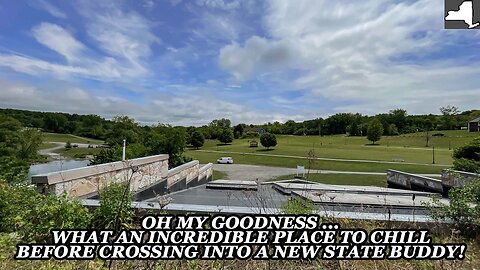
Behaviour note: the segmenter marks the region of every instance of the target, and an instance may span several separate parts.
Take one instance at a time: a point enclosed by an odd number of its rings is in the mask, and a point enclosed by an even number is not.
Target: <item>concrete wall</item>
[[[387,170],[387,182],[389,187],[394,187],[408,189],[412,190],[431,191],[440,193],[444,193],[443,185],[441,180],[436,179],[419,175],[407,173],[399,171],[393,170]]]
[[[106,185],[116,182],[122,182],[130,180],[131,190],[136,192],[154,184],[161,179],[165,179],[168,175],[168,155],[157,155],[147,157],[98,165],[52,173],[44,175],[32,176],[32,183],[36,184],[40,192],[47,193],[53,193],[57,195],[67,193],[69,197],[77,197],[84,198],[93,196],[98,193],[99,189]]]
[[[479,174],[472,173],[460,171],[456,171],[447,169],[443,169],[442,172],[441,176],[443,185],[447,187],[462,187],[466,184],[480,178]]]

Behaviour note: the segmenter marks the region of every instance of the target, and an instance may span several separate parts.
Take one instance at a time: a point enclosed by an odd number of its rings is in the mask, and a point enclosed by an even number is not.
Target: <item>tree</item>
[[[268,149],[277,145],[277,142],[276,137],[274,134],[266,133],[262,135],[261,134],[260,140],[261,144]]]
[[[367,133],[367,139],[371,141],[372,141],[372,145],[376,144],[374,143],[380,140],[383,133],[383,126],[381,122],[376,118],[369,123]]]
[[[205,138],[203,134],[198,131],[194,131],[191,136],[191,145],[197,149],[203,146],[204,144]]]
[[[459,111],[457,107],[453,106],[447,106],[445,107],[441,107],[440,110],[442,114],[442,128],[445,129],[449,130],[455,128],[457,124],[455,121],[455,117],[459,114]]]
[[[233,133],[231,129],[229,128],[223,128],[222,132],[219,135],[218,140],[224,144],[227,144],[233,142]]]

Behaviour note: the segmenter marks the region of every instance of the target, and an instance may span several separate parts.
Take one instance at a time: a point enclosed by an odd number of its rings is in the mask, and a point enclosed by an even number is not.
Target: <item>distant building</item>
[[[472,120],[468,123],[468,130],[471,132],[479,132],[480,130],[480,117],[477,118]]]

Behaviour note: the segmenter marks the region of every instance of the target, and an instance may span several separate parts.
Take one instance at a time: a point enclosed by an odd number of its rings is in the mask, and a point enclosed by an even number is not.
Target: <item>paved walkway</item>
[[[423,165],[443,167],[449,166],[450,165],[436,164],[421,163],[409,162],[388,161],[372,160],[367,160],[349,159],[327,158],[318,157],[314,159],[319,160],[329,161],[352,162],[369,163],[390,164],[396,164],[419,165]],[[196,151],[212,153],[229,154],[251,155],[255,156],[259,156],[280,157],[285,158],[304,159],[308,159],[307,157],[303,156],[280,155],[274,154],[249,153],[239,152],[226,151],[204,150],[198,150]]]
[[[214,170],[226,173],[229,180],[257,180],[264,181],[271,180],[278,177],[288,175],[292,175],[297,173],[295,168],[274,167],[254,165],[238,164],[214,164]],[[378,172],[364,172],[342,171],[318,170],[310,170],[310,173],[333,174],[360,175],[386,175],[386,173]],[[441,175],[437,174],[423,174],[421,175],[432,177],[437,177]]]

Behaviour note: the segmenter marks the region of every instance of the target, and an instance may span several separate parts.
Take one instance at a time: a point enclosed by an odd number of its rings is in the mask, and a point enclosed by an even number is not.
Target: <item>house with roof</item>
[[[468,122],[468,128],[469,132],[480,132],[480,117],[479,117],[477,118],[476,118]]]

